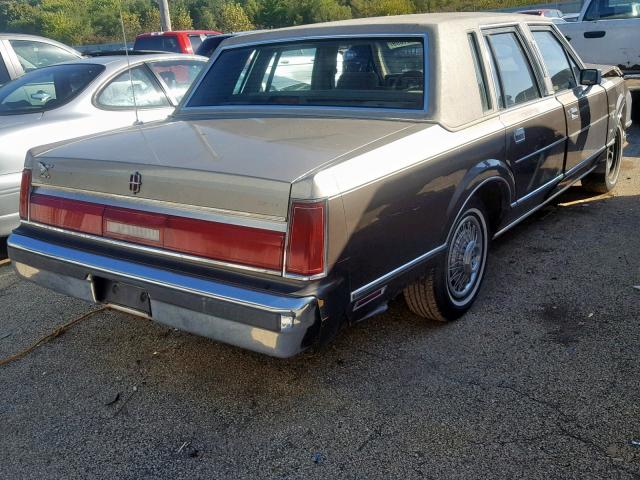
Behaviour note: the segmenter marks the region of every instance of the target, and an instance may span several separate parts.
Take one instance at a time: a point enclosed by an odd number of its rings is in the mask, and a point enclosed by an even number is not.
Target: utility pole
[[[168,0],[158,0],[159,8],[160,12],[161,26],[161,30],[164,32],[172,30]]]

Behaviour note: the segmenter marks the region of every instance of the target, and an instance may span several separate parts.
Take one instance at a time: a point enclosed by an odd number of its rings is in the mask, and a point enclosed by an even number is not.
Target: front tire
[[[614,142],[606,151],[605,169],[604,172],[593,172],[582,179],[582,187],[589,191],[602,194],[607,193],[614,189],[617,183],[620,171],[622,161],[623,139],[623,135],[621,129],[617,127]]]
[[[428,319],[440,321],[450,321],[459,318],[470,308],[478,294],[484,276],[490,237],[489,224],[484,205],[478,201],[471,201],[459,215],[450,232],[446,251],[434,268],[427,273],[426,277],[417,281],[405,288],[404,295],[410,310],[417,315]]]

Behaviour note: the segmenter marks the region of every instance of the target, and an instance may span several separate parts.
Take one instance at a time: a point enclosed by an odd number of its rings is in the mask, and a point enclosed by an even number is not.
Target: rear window
[[[410,38],[342,39],[271,44],[237,48],[223,51],[207,73],[188,103],[187,107],[243,105],[272,105],[422,109],[424,105],[424,83],[425,73],[424,48],[422,39]]]
[[[176,53],[182,53],[177,38],[174,36],[148,36],[146,37],[141,37],[137,38],[134,44],[134,50],[157,51],[164,51]]]
[[[166,61],[151,62],[148,64],[152,71],[160,77],[171,95],[175,98],[177,102],[180,102],[187,91],[206,63],[206,62],[187,60],[170,60]]]
[[[105,67],[101,65],[87,64],[76,64],[74,65],[61,65],[48,67],[28,73],[16,80],[0,88],[0,115],[5,115],[36,112],[54,109],[70,101],[86,88],[88,84],[104,71]]]

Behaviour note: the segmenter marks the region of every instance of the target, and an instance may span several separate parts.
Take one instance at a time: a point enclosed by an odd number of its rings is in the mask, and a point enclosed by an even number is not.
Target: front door
[[[586,87],[579,84],[580,68],[555,32],[549,27],[533,27],[532,33],[543,60],[552,84],[556,98],[563,105],[567,127],[567,154],[564,171],[570,174],[580,169],[582,165],[587,166],[590,160],[599,154],[606,142],[608,119],[608,105],[604,88],[598,85]]]

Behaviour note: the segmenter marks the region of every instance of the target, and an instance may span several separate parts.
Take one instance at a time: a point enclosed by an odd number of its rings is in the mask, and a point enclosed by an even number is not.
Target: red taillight
[[[30,220],[32,221],[67,229],[97,235],[102,235],[102,219],[104,207],[100,205],[92,203],[39,194],[31,194],[30,207]]]
[[[325,238],[326,204],[323,200],[319,202],[294,202],[291,209],[291,215],[287,253],[286,272],[299,275],[310,276],[324,273],[325,249]]]
[[[214,259],[272,270],[281,271],[284,246],[284,232],[260,229],[173,216],[168,218],[165,234],[165,248]]]
[[[24,220],[28,220],[29,212],[29,196],[31,188],[32,175],[31,170],[25,169],[22,173],[21,186],[20,191],[19,210],[19,214],[20,218]]]

